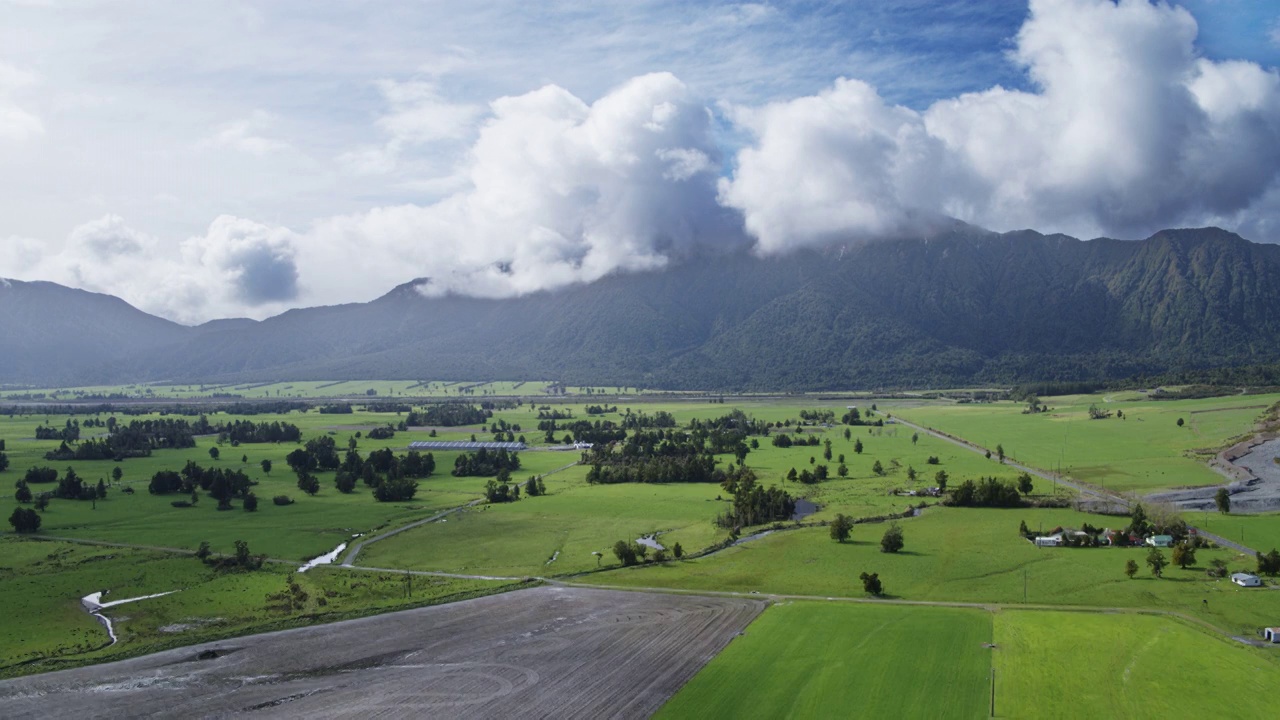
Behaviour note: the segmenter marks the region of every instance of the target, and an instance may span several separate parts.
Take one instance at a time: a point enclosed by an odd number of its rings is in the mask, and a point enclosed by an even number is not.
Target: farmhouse
[[[1232,574],[1231,579],[1232,582],[1242,587],[1258,587],[1262,585],[1261,579],[1257,575],[1241,572]]]
[[[1034,538],[1034,544],[1038,547],[1056,547],[1060,546],[1062,542],[1062,538],[1061,534],[1055,534]]]
[[[1264,636],[1267,641],[1274,643],[1280,643],[1280,627],[1270,627],[1264,629]]]
[[[1146,544],[1153,547],[1169,547],[1174,544],[1174,540],[1172,536],[1168,535],[1154,535],[1146,539]]]

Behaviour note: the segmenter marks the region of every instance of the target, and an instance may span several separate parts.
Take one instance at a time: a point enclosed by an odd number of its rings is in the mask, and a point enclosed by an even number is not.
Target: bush
[[[252,512],[256,511],[258,504],[258,499],[254,493],[249,493],[245,495],[243,502],[243,508],[245,511]]]
[[[294,502],[289,496],[285,495],[278,495],[273,498],[273,503],[278,506],[283,506],[291,504]]]

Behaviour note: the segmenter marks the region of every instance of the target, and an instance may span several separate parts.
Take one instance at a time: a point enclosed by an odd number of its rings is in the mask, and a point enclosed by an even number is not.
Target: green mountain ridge
[[[1143,241],[1089,240],[1025,231],[1000,234],[958,224],[931,237],[841,245],[765,258],[743,255],[707,255],[685,259],[659,271],[613,275],[590,284],[505,299],[425,296],[416,290],[425,280],[404,284],[372,302],[292,310],[264,321],[218,321],[190,329],[144,314],[117,299],[39,282],[0,284],[1,383],[69,385],[145,381],[259,381],[289,379],[461,378],[479,380],[553,378],[570,383],[716,390],[808,390],[939,386],[1041,380],[1100,380],[1173,370],[1275,362],[1280,356],[1280,246],[1252,243],[1218,228],[1161,231]]]

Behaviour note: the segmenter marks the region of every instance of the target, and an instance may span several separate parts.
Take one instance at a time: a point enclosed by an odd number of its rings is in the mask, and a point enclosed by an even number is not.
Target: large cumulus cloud
[[[595,280],[611,272],[654,268],[703,244],[741,241],[737,217],[716,203],[715,178],[720,162],[708,110],[672,74],[660,73],[635,78],[589,104],[556,85],[495,101],[457,175],[464,188],[434,204],[397,206],[321,221],[307,233],[307,247],[300,260],[304,276],[324,286],[336,286],[350,273],[367,273],[404,281],[407,270],[431,280],[423,291],[500,297]]]
[[[1280,77],[1248,62],[1216,62],[1199,57],[1195,49],[1196,23],[1183,8],[1140,0],[1034,0],[1010,58],[1025,69],[1036,90],[1027,92],[998,88],[937,101],[922,112],[886,104],[871,86],[843,79],[821,94],[739,112],[755,140],[738,154],[735,174],[721,184],[722,201],[741,212],[765,252],[834,238],[893,234],[919,219],[945,214],[998,230],[1026,227],[1084,235],[1107,234],[1135,237],[1173,225],[1217,223],[1246,230],[1259,228],[1258,218],[1273,215],[1280,160]]]

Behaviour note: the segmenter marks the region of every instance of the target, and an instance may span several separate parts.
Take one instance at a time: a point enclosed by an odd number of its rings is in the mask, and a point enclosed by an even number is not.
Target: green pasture
[[[988,718],[991,657],[992,615],[978,610],[837,603],[794,602],[770,607],[663,707],[656,717],[813,718],[846,717],[891,718]]]
[[[854,525],[851,541],[837,544],[823,527],[782,531],[694,560],[615,570],[598,577],[597,582],[626,586],[850,597],[863,597],[859,573],[878,572],[888,596],[909,600],[1018,603],[1049,605],[1162,609],[1183,613],[1232,632],[1254,634],[1260,627],[1280,624],[1280,603],[1269,589],[1242,589],[1225,580],[1208,579],[1203,569],[1216,557],[1228,562],[1232,571],[1254,568],[1254,559],[1225,549],[1197,551],[1197,566],[1165,569],[1163,580],[1151,576],[1145,563],[1146,548],[1038,548],[1017,535],[1020,521],[1032,528],[1079,527],[1086,522],[1101,527],[1122,525],[1128,519],[1093,515],[1067,510],[1011,510],[931,508],[923,516],[900,522],[906,539],[903,553],[882,554],[878,543],[887,525],[880,523]],[[1129,558],[1141,565],[1138,576],[1131,580],[1122,572]]]
[[[1009,457],[1044,470],[1061,468],[1068,476],[1116,491],[1148,492],[1165,488],[1217,484],[1223,480],[1203,462],[1216,449],[1249,430],[1257,418],[1280,399],[1280,395],[1251,395],[1175,401],[1123,400],[1121,396],[1092,395],[1045,398],[1050,412],[1023,415],[1025,404],[1009,402],[985,404],[918,404],[889,410],[908,420],[952,434],[992,450],[1001,444]],[[1109,412],[1122,411],[1125,418],[1090,419],[1088,409],[1092,403]]]
[[[1272,549],[1280,549],[1280,513],[1256,514],[1231,514],[1225,515],[1214,512],[1197,512],[1183,513],[1188,522],[1230,540],[1240,542],[1245,545],[1265,553]]]
[[[270,564],[255,572],[216,572],[189,556],[0,537],[0,605],[6,612],[0,627],[0,677],[108,660],[216,638],[331,620],[496,591],[508,586],[501,583],[447,578],[414,577],[412,598],[402,575],[323,567],[298,575],[289,567]],[[108,632],[81,607],[80,597],[108,589],[107,601],[178,590],[173,594],[107,609],[104,614],[113,619],[120,641],[110,648]],[[271,607],[267,595],[286,591],[291,577],[308,596],[297,605]]]
[[[558,575],[597,568],[597,563],[616,564],[611,548],[617,540],[632,540],[658,532],[658,543],[671,548],[677,541],[689,552],[708,546],[727,533],[713,526],[712,519],[728,507],[728,502],[715,500],[723,492],[716,485],[646,485],[626,484],[595,486],[585,483],[586,468],[577,467],[545,478],[548,494],[503,504],[476,506],[437,522],[415,528],[367,547],[358,559],[360,565],[492,575]],[[602,552],[600,560],[591,552]]]
[[[1270,718],[1276,715],[1274,699],[1280,691],[1280,663],[1275,652],[1244,646],[1167,617],[1141,615],[1019,611],[997,613],[995,624],[995,717],[1037,719],[1096,717],[1149,718]]]

